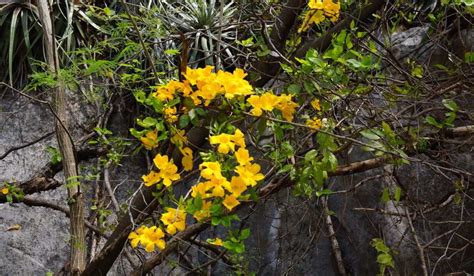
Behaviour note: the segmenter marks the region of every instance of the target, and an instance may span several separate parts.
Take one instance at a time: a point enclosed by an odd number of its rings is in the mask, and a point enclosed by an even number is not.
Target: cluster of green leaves
[[[385,244],[383,240],[378,238],[374,238],[376,239],[373,239],[371,244],[373,248],[374,247],[377,252],[377,262],[379,265],[380,270],[378,275],[385,275],[385,272],[387,268],[394,268],[395,262],[394,264],[393,256],[392,256],[394,252],[387,246]]]
[[[16,185],[14,183],[12,184],[5,181],[5,182],[2,183],[1,187],[2,189],[6,189],[9,191],[8,192],[5,196],[8,203],[12,203],[14,199],[18,201],[22,201],[24,197],[24,193],[21,188],[20,188]]]

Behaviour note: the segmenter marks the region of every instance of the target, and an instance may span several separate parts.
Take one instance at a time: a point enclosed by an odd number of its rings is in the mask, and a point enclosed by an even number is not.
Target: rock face
[[[395,255],[398,275],[411,275],[420,273],[417,269],[419,263],[408,221],[401,219],[396,214],[405,214],[404,206],[393,202],[381,203],[380,196],[385,188],[392,189],[394,184],[403,186],[419,205],[442,204],[455,190],[453,184],[445,179],[432,177],[431,167],[415,164],[401,167],[395,170],[390,166],[351,176],[333,178],[329,188],[333,190],[344,190],[362,182],[361,187],[349,195],[344,193],[329,197],[329,207],[334,213],[332,219],[346,269],[352,275],[375,275],[379,270],[376,260],[376,253],[370,244],[373,238],[382,237],[393,249],[404,254]],[[246,243],[248,250],[249,270],[261,275],[338,275],[324,214],[317,205],[318,199],[304,200],[292,196],[290,191],[284,189],[253,210],[243,210],[242,215],[253,213],[247,223],[253,233]],[[56,272],[66,264],[69,250],[68,237],[69,222],[63,213],[43,207],[32,207],[21,204],[0,204],[0,275],[43,275],[49,271]],[[0,155],[13,147],[24,145],[54,130],[52,114],[45,107],[7,91],[0,100]],[[51,160],[45,148],[57,145],[53,134],[32,145],[13,151],[0,161],[0,181],[23,181],[28,179]],[[144,158],[137,156],[124,159],[123,166],[111,170],[111,183],[121,204],[140,184],[139,180],[146,165]],[[426,27],[418,27],[393,35],[394,53],[397,57],[402,58],[425,51],[424,38],[428,35]],[[72,97],[69,110],[74,138],[78,139],[85,134],[91,120],[96,114],[96,110],[79,97]],[[461,213],[462,208],[472,209],[474,206],[454,206],[427,214],[428,219],[435,221],[441,218],[451,217],[455,220],[463,220]],[[66,191],[63,186],[55,190],[37,194],[33,196],[66,207]],[[111,128],[116,133],[126,133],[129,125],[128,118],[117,112],[111,119]],[[445,229],[444,225],[425,230],[423,225],[413,225],[421,234],[420,238],[426,242],[434,238]],[[127,258],[121,256],[109,275],[126,275],[130,270]],[[474,171],[472,154],[458,155],[454,162],[466,171]],[[347,162],[363,160],[366,156],[361,152],[354,152],[347,158]],[[360,208],[377,208],[396,215],[388,216],[369,211],[362,212]],[[215,275],[228,273],[228,267],[220,263],[216,268]],[[93,193],[96,183],[92,180],[87,183],[88,187],[87,193]],[[472,229],[463,227],[458,233],[467,237]],[[179,275],[181,270],[165,268],[167,272]],[[213,237],[216,233],[205,232],[200,238]],[[205,259],[203,252],[195,252],[196,259]],[[472,42],[472,31],[465,36]],[[96,159],[83,164],[95,165]]]

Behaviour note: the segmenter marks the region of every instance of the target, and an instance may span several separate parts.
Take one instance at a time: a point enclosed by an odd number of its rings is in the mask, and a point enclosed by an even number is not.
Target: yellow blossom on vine
[[[319,119],[315,117],[312,119],[308,119],[305,124],[314,130],[319,130],[322,126],[322,121]]]
[[[325,19],[324,12],[321,10],[309,10],[305,15],[305,19],[304,17],[303,22],[301,25],[298,30],[298,33],[304,32],[308,30],[310,26],[314,24],[318,24],[324,21]]]
[[[208,243],[216,246],[223,246],[223,241],[219,238],[217,238],[213,240],[208,239],[210,240],[207,240]]]
[[[232,135],[223,133],[223,134],[212,136],[210,136],[209,140],[211,145],[218,144],[218,152],[221,153],[226,154],[230,152],[228,151],[235,151],[235,144],[232,140]]]
[[[222,177],[218,178],[217,177],[213,177],[206,183],[208,186],[208,187],[212,188],[212,192],[210,195],[214,197],[222,197],[225,195],[224,186],[228,185],[229,182],[228,182],[226,178]]]
[[[173,123],[177,121],[178,120],[178,116],[176,115],[177,111],[176,107],[166,107],[163,112],[164,112],[164,116],[166,121],[169,123]]]
[[[248,75],[241,69],[237,67],[232,74],[228,72],[222,71],[217,72],[217,79],[219,83],[223,86],[224,90],[224,94],[226,98],[231,99],[236,96],[240,96],[249,95],[253,93],[253,89],[249,82],[243,78]]]
[[[201,221],[210,217],[211,216],[210,209],[211,205],[212,207],[212,202],[203,200],[202,203],[202,207],[193,214],[197,221]]]
[[[277,108],[282,111],[282,115],[286,120],[291,122],[293,120],[294,114],[298,105],[298,104],[292,101],[292,95],[282,94],[279,98],[279,102]]]
[[[260,172],[260,165],[256,164],[249,164],[245,165],[240,165],[236,167],[235,172],[239,174],[239,175],[245,182],[247,186],[254,186],[258,183],[257,182],[263,179],[264,179],[264,175]]]
[[[172,208],[167,208],[167,212],[161,215],[161,221],[167,226],[166,231],[168,234],[173,235],[178,231],[182,231],[185,229],[186,225],[186,212],[180,208],[176,209]]]
[[[243,178],[239,176],[233,176],[230,182],[227,182],[225,185],[226,190],[227,190],[236,197],[240,196],[242,193],[246,191],[247,187],[247,186]]]
[[[213,73],[212,74],[212,70],[215,68],[212,66],[206,66],[205,68],[201,68],[193,69],[188,67],[185,74],[184,72],[183,75],[186,79],[191,85],[195,85],[199,82],[197,81],[202,81],[210,78]]]
[[[253,157],[251,157],[248,150],[244,148],[241,148],[235,152],[235,156],[237,160],[237,161],[240,165],[244,165],[250,163],[253,159]]]
[[[9,188],[8,187],[4,187],[1,189],[1,193],[4,195],[7,195],[9,192]]]
[[[319,99],[314,99],[314,100],[310,102],[312,103],[310,103],[313,108],[318,111],[322,110],[321,109],[320,103]]]
[[[206,81],[201,81],[197,83],[198,90],[193,94],[205,100],[204,105],[208,106],[212,100],[216,98],[216,97],[222,89],[222,85],[217,82],[208,80]]]
[[[198,196],[204,199],[211,197],[211,195],[207,192],[210,191],[212,188],[209,182],[201,182],[191,187],[192,190],[191,195],[194,198],[198,197]]]
[[[245,137],[243,133],[238,129],[237,128],[234,134],[231,139],[232,141],[233,142],[240,147],[245,148]]]
[[[157,98],[161,101],[171,100],[174,99],[176,92],[184,89],[183,83],[173,80],[169,82],[165,85],[160,86],[157,90],[154,95]]]
[[[180,179],[180,175],[177,172],[177,167],[172,162],[168,161],[168,156],[164,155],[164,156],[157,154],[153,160],[154,164],[159,170],[160,168],[159,175],[163,181],[163,184],[167,187],[169,187],[172,183],[172,182]]]
[[[177,129],[175,133],[170,139],[171,142],[175,145],[179,147],[183,147],[187,142],[187,137],[185,136],[185,132],[186,131]]]
[[[199,165],[199,169],[201,170],[201,176],[206,179],[210,179],[213,177],[222,178],[221,169],[220,163],[216,162],[204,162]]]
[[[187,147],[183,148],[179,148],[180,151],[183,155],[183,157],[181,161],[184,169],[185,171],[189,171],[192,170],[193,166],[193,152],[191,148]]]
[[[150,227],[142,226],[135,231],[134,231],[129,234],[128,237],[131,241],[130,241],[132,248],[136,248],[139,243],[144,247],[147,252],[153,252],[155,249],[155,244],[162,251],[166,246],[164,239],[164,234],[161,228],[158,228],[155,226]]]
[[[253,116],[261,116],[264,110],[265,111],[272,111],[278,103],[278,97],[270,92],[267,92],[259,96],[257,95],[253,95],[248,98],[247,101],[253,108],[251,112]]]
[[[308,7],[312,9],[323,9],[323,1],[321,0],[310,0],[308,3]]]
[[[333,22],[337,21],[340,13],[340,2],[334,2],[331,0],[309,0],[308,6],[310,10],[306,13],[302,23],[298,30],[298,33],[306,31],[310,26],[314,24],[318,24],[322,22],[327,18]]]
[[[145,186],[151,186],[161,181],[161,179],[162,179],[160,174],[154,171],[152,171],[147,175],[142,176],[142,180],[144,181]]]
[[[236,199],[237,198],[233,195],[227,195],[223,201],[223,205],[230,211],[238,205],[241,203]]]
[[[156,148],[158,145],[158,141],[157,132],[159,132],[155,129],[154,131],[147,131],[144,137],[141,137],[140,140],[146,149],[149,150]]]

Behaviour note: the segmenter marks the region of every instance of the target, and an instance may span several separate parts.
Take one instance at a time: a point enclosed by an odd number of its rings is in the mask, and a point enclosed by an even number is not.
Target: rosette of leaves
[[[43,29],[38,18],[38,10],[36,6],[29,1],[7,0],[0,3],[0,81],[4,81],[8,82],[12,85],[20,86],[26,83],[28,74],[40,70],[35,65],[44,60],[43,39]],[[82,11],[78,5],[74,5],[69,1],[54,1],[52,7],[52,17],[54,21],[54,27],[59,48],[61,52],[60,60],[70,60],[65,57],[67,53],[75,49],[77,44],[81,43],[88,39],[88,35],[84,25],[90,25],[97,30],[101,29],[87,14]]]
[[[237,34],[237,25],[232,23],[237,10],[234,6],[234,1],[226,1],[221,14],[219,5],[221,1],[211,0],[168,1],[162,0],[157,2],[161,12],[157,15],[160,16],[163,24],[166,29],[172,33],[184,33],[185,37],[189,43],[189,60],[188,62],[189,66],[194,68],[206,65],[216,66],[219,59],[226,65],[230,65],[234,64],[236,60],[229,43],[235,41]],[[217,49],[220,42],[221,51],[218,54]],[[222,22],[222,27],[219,23]]]

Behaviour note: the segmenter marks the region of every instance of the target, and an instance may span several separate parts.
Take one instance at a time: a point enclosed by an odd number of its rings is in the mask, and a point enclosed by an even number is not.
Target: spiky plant
[[[219,6],[221,2],[214,0],[200,0],[178,1],[171,2],[164,0],[159,0],[158,5],[160,12],[156,15],[161,18],[165,28],[172,33],[180,32],[184,33],[186,38],[189,42],[189,65],[195,67],[205,65],[211,65],[215,66],[220,61],[226,64],[234,64],[236,61],[230,47],[229,42],[234,41],[237,35],[237,27],[235,21],[236,9],[233,1],[228,1],[222,8],[222,14]],[[221,51],[217,52],[219,42]]]

